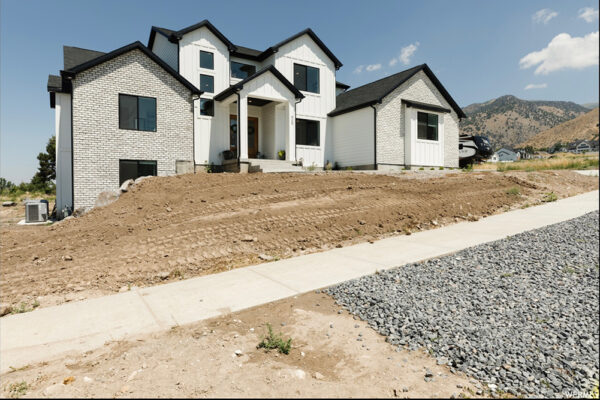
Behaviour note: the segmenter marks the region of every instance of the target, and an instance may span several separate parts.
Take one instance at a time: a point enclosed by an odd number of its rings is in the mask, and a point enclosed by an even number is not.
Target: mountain
[[[496,150],[502,147],[514,147],[532,138],[538,133],[546,130],[572,119],[589,111],[590,110],[573,102],[553,101],[533,101],[523,100],[511,95],[507,95],[482,103],[476,103],[463,108],[468,117],[460,121],[460,134],[487,136]]]
[[[597,102],[593,102],[591,103],[586,103],[580,104],[584,107],[590,109],[598,108],[599,107],[599,103]]]
[[[558,142],[565,143],[569,143],[578,140],[587,140],[596,139],[599,134],[599,107],[595,109],[566,122],[558,125],[552,128],[539,133],[530,139],[518,146],[519,147],[531,146],[536,149],[548,148]]]

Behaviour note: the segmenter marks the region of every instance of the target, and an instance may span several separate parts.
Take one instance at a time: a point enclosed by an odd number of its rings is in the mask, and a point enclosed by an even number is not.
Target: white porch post
[[[286,151],[286,160],[291,161],[296,161],[296,144],[295,140],[296,132],[296,125],[295,116],[294,105],[288,102],[287,122],[286,126],[288,127],[288,141],[287,139],[288,148]]]
[[[247,104],[248,96],[244,93],[240,93],[239,100],[239,112],[237,124],[238,128],[240,144],[240,159],[244,160],[248,160],[248,108]]]

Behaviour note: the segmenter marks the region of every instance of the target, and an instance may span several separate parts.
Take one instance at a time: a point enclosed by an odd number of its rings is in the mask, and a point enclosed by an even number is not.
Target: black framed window
[[[200,115],[207,116],[214,116],[214,101],[211,99],[200,99]]]
[[[157,162],[153,160],[119,160],[119,177],[120,185],[124,182],[129,179],[136,179],[143,176],[157,176]]]
[[[213,93],[214,91],[214,77],[211,75],[207,75],[201,74],[200,77],[200,90],[205,91],[203,92]]]
[[[146,131],[156,131],[157,115],[156,102],[156,98],[119,94],[119,129],[124,129]]]
[[[417,115],[418,128],[417,137],[418,139],[436,141],[438,140],[438,115],[436,114],[422,112],[418,112]]]
[[[256,73],[256,66],[233,61],[231,61],[231,77],[234,78],[244,79]]]
[[[214,69],[214,56],[212,52],[202,51],[201,49],[200,54],[200,66],[201,68],[210,69]]]
[[[296,119],[296,145],[320,146],[320,122],[318,121],[300,119]]]
[[[304,91],[315,93],[319,93],[319,69],[314,67],[307,66],[299,64],[294,64],[294,86],[298,89]]]

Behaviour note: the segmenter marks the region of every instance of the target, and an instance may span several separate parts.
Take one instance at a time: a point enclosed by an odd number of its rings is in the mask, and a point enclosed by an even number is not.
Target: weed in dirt
[[[314,163],[312,164],[306,168],[308,171],[312,171],[311,172],[316,170],[316,166]]]
[[[424,170],[424,167],[420,167],[419,170]]]
[[[462,172],[472,172],[473,170],[473,164],[470,164],[466,165],[463,169],[462,167]]]
[[[257,346],[257,350],[262,348],[268,351],[273,349],[277,349],[280,353],[285,354],[289,354],[291,347],[292,338],[288,338],[287,340],[284,340],[281,333],[277,334],[274,333],[271,325],[268,323],[265,325],[267,326],[268,334],[266,337],[262,337],[261,342]]]
[[[506,191],[506,194],[510,195],[514,195],[515,196],[520,195],[520,188],[518,187],[512,187]]]
[[[430,170],[435,170],[435,168],[433,167],[431,167]]]
[[[349,166],[347,167],[346,168],[347,171],[351,171],[354,169],[350,166]]]
[[[550,192],[549,194],[548,192],[542,200],[544,202],[553,202],[558,200],[558,199],[557,195],[553,192]]]
[[[10,397],[14,398],[18,398],[26,394],[28,388],[28,384],[24,381],[20,381],[22,382],[18,382],[10,384],[8,388],[10,395]]]
[[[176,269],[172,271],[169,276],[173,278],[177,278],[182,279],[184,278],[184,276],[183,272],[178,269]]]
[[[17,314],[29,312],[40,306],[40,304],[37,300],[33,300],[35,301],[30,305],[24,302],[22,302],[17,306],[12,309],[11,313],[13,314]]]
[[[330,164],[332,163],[328,161],[325,166],[325,170],[327,171],[331,171],[333,168],[332,164]]]
[[[501,278],[506,278],[511,277],[515,274],[511,273],[505,273],[501,275]]]

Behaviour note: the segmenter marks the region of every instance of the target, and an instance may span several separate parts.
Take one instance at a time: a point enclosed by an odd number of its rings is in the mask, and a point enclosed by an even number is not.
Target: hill
[[[496,150],[502,147],[514,147],[532,138],[537,134],[577,117],[590,110],[576,103],[559,101],[533,101],[523,100],[511,95],[507,95],[482,103],[476,103],[463,108],[468,117],[460,122],[460,134],[479,135],[487,136]]]
[[[545,131],[541,132],[518,146],[519,147],[531,146],[536,149],[547,148],[558,142],[565,143],[569,143],[578,140],[589,140],[597,138],[599,133],[598,123],[599,119],[599,107],[572,120],[565,122]]]
[[[598,102],[593,102],[591,103],[585,103],[581,104],[582,106],[591,110],[592,109],[600,107]]]

